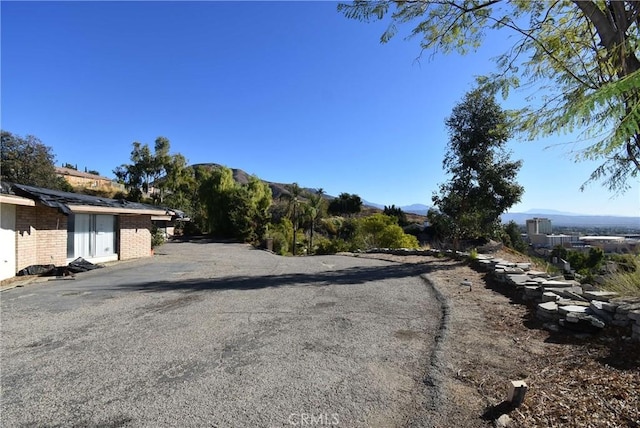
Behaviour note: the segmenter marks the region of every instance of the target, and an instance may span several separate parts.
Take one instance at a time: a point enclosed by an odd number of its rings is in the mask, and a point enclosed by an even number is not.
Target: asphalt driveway
[[[186,427],[365,426],[390,427],[425,425],[431,399],[425,381],[441,316],[440,307],[429,287],[419,276],[425,267],[343,256],[285,258],[238,244],[202,242],[166,243],[152,259],[120,263],[98,270],[77,275],[76,279],[45,282],[1,292],[1,364],[2,408],[0,420],[2,426]]]

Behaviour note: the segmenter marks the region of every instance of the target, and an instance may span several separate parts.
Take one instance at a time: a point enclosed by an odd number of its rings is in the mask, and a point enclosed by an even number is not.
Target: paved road
[[[1,426],[183,427],[368,426],[388,427],[424,424],[430,398],[423,384],[440,318],[439,305],[430,290],[419,276],[421,267],[343,256],[284,258],[243,245],[200,242],[167,243],[153,259],[124,262],[77,276],[75,280],[43,282],[1,292],[1,364],[2,401]]]

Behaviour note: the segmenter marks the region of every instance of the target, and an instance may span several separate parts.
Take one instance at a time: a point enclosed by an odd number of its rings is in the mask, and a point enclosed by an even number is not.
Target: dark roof
[[[123,199],[113,199],[87,195],[37,187],[3,182],[1,188],[1,193],[9,194],[28,198],[49,207],[55,208],[67,215],[71,214],[70,205],[76,205],[133,210],[164,210],[167,215],[174,215],[181,219],[185,214],[181,211],[158,206],[127,201]]]

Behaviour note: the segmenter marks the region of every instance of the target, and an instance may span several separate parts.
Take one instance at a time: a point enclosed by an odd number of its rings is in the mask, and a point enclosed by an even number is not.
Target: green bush
[[[166,240],[164,234],[160,229],[155,226],[153,226],[151,232],[151,247],[152,249],[157,247],[165,243]]]
[[[406,234],[398,224],[397,218],[378,213],[359,220],[359,234],[366,248],[419,248],[419,243],[415,236]]]
[[[340,238],[336,238],[331,240],[325,238],[321,238],[321,239],[317,241],[316,254],[320,255],[335,254],[339,252],[346,252],[355,250],[351,244],[344,240]]]

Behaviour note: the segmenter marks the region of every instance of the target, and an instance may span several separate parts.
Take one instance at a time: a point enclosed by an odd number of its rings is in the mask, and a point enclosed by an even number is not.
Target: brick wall
[[[67,221],[68,217],[53,208],[40,206],[36,206],[36,214],[37,258],[37,264],[53,264],[57,266],[64,266],[68,263],[66,261],[67,249]]]
[[[151,244],[151,228],[152,224],[150,215],[135,215],[129,216],[121,215],[119,218],[119,258],[123,260],[141,257],[146,257],[150,256]]]
[[[16,206],[16,269],[18,271],[26,267],[37,263],[37,256],[36,221],[36,207],[30,206]]]
[[[17,206],[16,213],[16,269],[20,270],[28,266],[38,264],[53,264],[57,266],[66,266],[67,230],[67,217],[55,209],[42,206]]]

